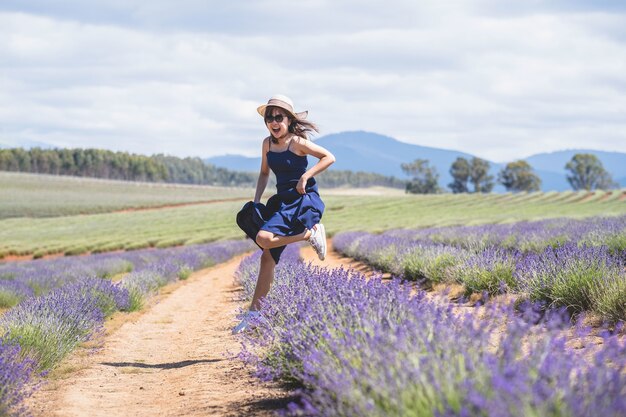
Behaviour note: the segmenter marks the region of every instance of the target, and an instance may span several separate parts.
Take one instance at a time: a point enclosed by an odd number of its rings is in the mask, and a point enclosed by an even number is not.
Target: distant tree
[[[454,181],[447,186],[452,190],[453,193],[465,193],[469,191],[468,184],[469,179],[470,175],[470,165],[466,158],[461,157],[457,157],[455,161],[451,166],[450,171],[449,171]]]
[[[572,173],[566,177],[568,181],[574,190],[582,190],[609,189],[614,188],[618,185],[613,182],[611,175],[605,170],[600,160],[594,154],[575,154],[570,161],[566,164],[565,169]]]
[[[400,165],[404,173],[412,178],[406,185],[406,193],[423,194],[430,194],[440,192],[438,181],[439,175],[434,167],[429,167],[429,161],[424,159],[417,159],[411,163],[404,163]]]
[[[509,191],[517,192],[520,191],[539,191],[541,186],[541,180],[533,171],[532,167],[525,160],[518,160],[507,164],[498,174],[498,182],[504,186]]]
[[[450,171],[454,181],[447,186],[455,193],[469,192],[469,182],[474,188],[473,192],[490,192],[494,186],[494,177],[488,174],[490,166],[489,161],[474,157],[470,161],[459,156],[451,166]]]
[[[470,182],[473,184],[475,193],[487,193],[491,191],[495,185],[494,181],[494,177],[488,174],[490,167],[489,162],[480,158],[474,157],[470,162]]]

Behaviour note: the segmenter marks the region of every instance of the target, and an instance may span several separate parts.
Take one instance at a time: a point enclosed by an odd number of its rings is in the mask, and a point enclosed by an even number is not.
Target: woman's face
[[[289,119],[287,116],[287,112],[279,108],[272,108],[268,114],[270,117],[266,116],[265,121],[267,127],[270,133],[274,138],[279,139],[285,137],[289,132]]]

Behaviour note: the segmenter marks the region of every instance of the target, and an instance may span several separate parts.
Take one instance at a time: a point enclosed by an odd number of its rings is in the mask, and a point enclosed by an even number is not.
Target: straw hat
[[[300,119],[307,119],[308,111],[301,112],[297,113],[294,110],[294,106],[292,100],[288,97],[284,95],[273,95],[268,101],[267,104],[262,105],[257,108],[258,113],[263,117],[265,116],[265,111],[268,106],[278,107],[285,110],[295,118]]]

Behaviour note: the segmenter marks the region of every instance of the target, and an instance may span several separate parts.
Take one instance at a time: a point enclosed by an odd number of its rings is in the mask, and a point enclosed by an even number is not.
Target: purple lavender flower
[[[101,326],[104,320],[104,314],[98,307],[98,294],[90,292],[84,292],[84,286],[71,284],[66,287],[57,289],[44,296],[29,298],[4,314],[0,319],[0,333],[4,334],[7,339],[20,344],[23,354],[35,360],[38,369],[43,370],[50,369],[55,365],[81,342],[88,340]]]
[[[24,400],[31,395],[32,391],[31,377],[33,373],[33,361],[28,359],[24,359],[19,346],[0,337],[0,415],[5,416],[19,417],[28,415],[27,411],[23,404]]]
[[[522,291],[528,294],[531,300],[543,300],[556,305],[566,306],[574,311],[594,310],[594,299],[593,294],[601,293],[608,283],[625,280],[624,265],[622,261],[612,256],[606,247],[592,247],[571,243],[554,248],[546,248],[541,254],[529,254],[519,260],[516,267],[515,277]]]
[[[7,308],[12,307],[25,298],[30,297],[34,295],[34,291],[24,283],[18,281],[8,280],[0,280],[0,308]]]
[[[459,265],[453,272],[459,282],[464,285],[468,293],[479,293],[486,291],[491,295],[500,293],[517,291],[518,287],[518,283],[514,276],[517,259],[520,255],[519,253],[511,252],[498,248],[488,248],[483,251],[467,258],[465,262]]]
[[[575,311],[595,311],[609,321],[626,320],[626,307],[623,301],[626,294],[626,236],[626,216],[610,218],[592,218],[583,220],[556,219],[508,224],[433,228],[418,230],[393,230],[377,235],[355,232],[339,234],[335,237],[339,242],[338,248],[345,254],[365,262],[379,269],[407,279],[422,279],[426,282],[458,282],[464,285],[467,293],[486,291],[491,294],[506,292],[520,292],[535,300],[542,300],[557,306],[566,306]]]

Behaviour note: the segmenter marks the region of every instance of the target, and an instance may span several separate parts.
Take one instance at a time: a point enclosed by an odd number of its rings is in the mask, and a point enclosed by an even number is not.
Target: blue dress
[[[291,143],[286,151],[280,152],[271,151],[271,140],[270,148],[266,154],[269,167],[275,173],[277,185],[277,193],[269,199],[266,205],[268,212],[267,222],[260,228],[276,235],[289,236],[300,234],[306,229],[310,229],[321,221],[325,206],[319,195],[317,184],[313,177],[308,180],[305,188],[306,193],[302,195],[295,188],[300,178],[306,171],[308,164],[307,155],[301,156],[294,153],[290,150]]]

